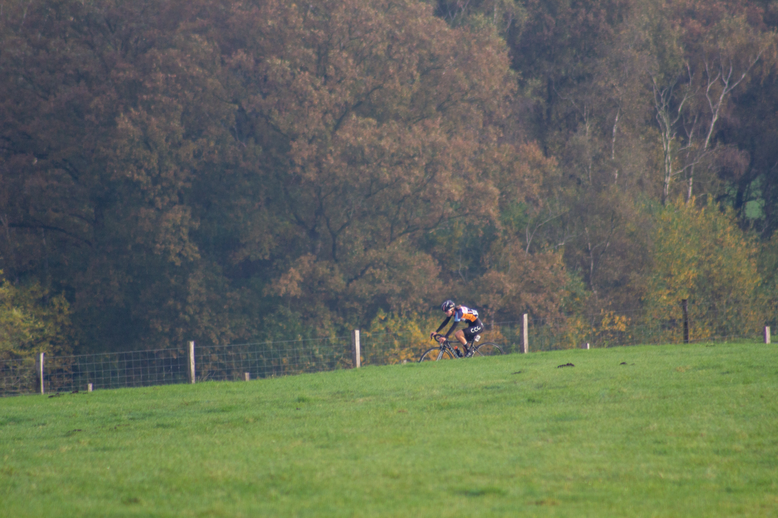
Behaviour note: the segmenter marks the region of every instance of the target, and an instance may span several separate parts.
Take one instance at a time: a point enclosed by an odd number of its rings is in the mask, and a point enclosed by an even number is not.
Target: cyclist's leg
[[[484,329],[484,324],[478,319],[464,330],[463,336],[467,343],[471,343],[469,351],[466,346],[466,351],[468,355],[473,351],[477,344],[476,342],[480,339],[479,335],[483,333]]]
[[[454,333],[454,336],[459,343],[462,347],[462,354],[463,356],[467,355],[468,351],[467,344],[468,340],[466,339],[465,330],[459,329]],[[453,344],[455,346],[458,344],[454,341]]]

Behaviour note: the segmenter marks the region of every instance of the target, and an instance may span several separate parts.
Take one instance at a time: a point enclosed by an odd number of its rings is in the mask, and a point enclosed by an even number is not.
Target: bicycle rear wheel
[[[493,356],[500,355],[504,354],[502,348],[498,345],[494,343],[487,342],[478,345],[473,349],[472,354],[473,357],[486,356]]]
[[[435,361],[443,359],[453,359],[453,356],[449,350],[441,347],[432,347],[423,353],[420,357],[418,361],[420,362],[429,361]]]

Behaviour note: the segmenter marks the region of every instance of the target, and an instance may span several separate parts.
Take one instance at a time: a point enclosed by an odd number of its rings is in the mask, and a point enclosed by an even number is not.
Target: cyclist
[[[484,327],[479,317],[477,310],[460,305],[456,305],[454,301],[449,299],[445,301],[441,304],[441,310],[446,314],[446,318],[435,332],[430,333],[431,339],[444,328],[453,316],[454,322],[446,334],[438,337],[439,342],[444,342],[456,327],[459,322],[464,321],[468,326],[464,329],[460,329],[455,332],[454,337],[463,345],[465,357],[469,352],[467,346],[467,342],[473,341],[477,335],[483,332]],[[456,346],[455,349],[456,353],[461,356],[462,354]]]

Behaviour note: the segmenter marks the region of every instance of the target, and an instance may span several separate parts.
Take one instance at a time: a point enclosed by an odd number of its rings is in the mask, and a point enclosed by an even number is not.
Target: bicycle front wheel
[[[498,345],[494,343],[487,342],[477,345],[473,350],[472,355],[473,357],[484,356],[493,356],[500,355],[504,354],[502,348]]]
[[[441,347],[432,347],[426,351],[422,354],[418,361],[420,362],[429,361],[435,361],[443,359],[453,359],[453,356],[449,350]]]

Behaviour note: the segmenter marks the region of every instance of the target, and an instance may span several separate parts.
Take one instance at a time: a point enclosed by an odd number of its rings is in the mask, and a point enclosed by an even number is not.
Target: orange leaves
[[[555,320],[561,317],[561,301],[566,292],[568,282],[561,254],[552,252],[527,254],[519,242],[515,241],[511,246],[507,246],[502,250],[499,263],[495,262],[489,270],[478,281],[480,302],[489,307],[492,313],[515,316],[528,311],[537,317],[549,320]]]
[[[503,104],[512,96],[505,47],[491,34],[449,28],[432,14],[429,7],[410,1],[323,1],[298,6],[274,0],[257,7],[235,3],[231,25],[235,28],[226,62],[238,81],[234,96],[249,118],[250,138],[260,146],[267,163],[260,163],[258,180],[269,186],[266,202],[279,225],[297,228],[296,247],[279,246],[267,255],[278,260],[279,278],[271,291],[307,305],[313,297],[361,312],[370,303],[422,304],[438,268],[428,255],[415,249],[417,240],[451,218],[471,216],[488,220],[497,218],[497,184],[522,184],[518,178],[508,179],[517,172],[506,146],[495,145],[502,133],[496,123],[504,117]]]
[[[462,240],[436,241],[433,233],[456,222],[477,251],[480,239],[493,231],[500,241],[493,249],[522,249],[501,225],[500,212],[507,206],[540,208],[540,185],[554,173],[554,163],[510,133],[514,82],[506,46],[491,30],[448,26],[425,4],[412,0],[316,0],[299,4],[276,0],[141,0],[137,2],[57,0],[49,6],[33,2],[23,28],[19,22],[25,6],[16,0],[7,8],[14,23],[1,26],[5,52],[0,53],[0,115],[11,123],[2,130],[3,187],[18,194],[18,200],[4,193],[3,212],[17,239],[4,257],[24,257],[14,269],[29,276],[53,276],[73,293],[75,313],[95,345],[116,334],[131,343],[168,344],[184,336],[229,337],[261,328],[253,316],[283,306],[290,312],[338,324],[370,319],[380,307],[395,314],[424,309],[448,278]],[[519,300],[547,312],[562,273],[555,255],[514,262],[494,260],[502,268],[486,279],[492,295]],[[473,253],[476,277],[488,270]]]
[[[309,254],[298,259],[295,265],[277,279],[273,284],[271,293],[279,296],[300,297],[304,294],[301,284],[305,276],[307,276],[312,268],[315,258],[313,255]]]

